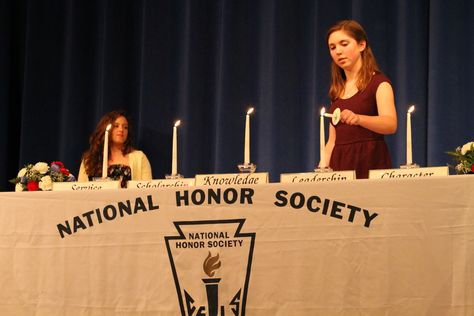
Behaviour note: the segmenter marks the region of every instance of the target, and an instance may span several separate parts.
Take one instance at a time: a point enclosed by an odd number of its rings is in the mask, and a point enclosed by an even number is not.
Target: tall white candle
[[[325,156],[325,130],[324,121],[325,111],[325,107],[322,107],[320,114],[320,168],[324,168],[326,167]]]
[[[406,141],[406,160],[407,165],[411,165],[412,163],[412,140],[411,121],[411,114],[414,110],[416,108],[412,105],[409,109],[407,113],[407,122]]]
[[[108,158],[108,145],[109,139],[108,141],[109,135],[109,130],[111,129],[112,125],[113,124],[108,124],[106,128],[104,137],[103,156],[102,176],[102,178],[107,178]]]
[[[246,116],[245,129],[245,134],[244,153],[244,164],[246,165],[250,164],[250,114],[253,113],[254,109],[252,106],[247,112]]]
[[[180,120],[179,120],[175,122],[173,129],[172,149],[172,168],[171,175],[177,175],[177,128],[180,124]]]

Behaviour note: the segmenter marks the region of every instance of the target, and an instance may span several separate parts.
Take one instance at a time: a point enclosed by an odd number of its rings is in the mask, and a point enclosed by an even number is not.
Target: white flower
[[[49,170],[49,165],[47,163],[43,162],[38,162],[33,166],[33,170],[35,170],[42,174],[44,174],[48,172]]]
[[[462,146],[461,150],[461,154],[464,155],[470,150],[474,147],[474,142],[470,142],[466,143],[466,144]]]
[[[18,172],[17,177],[21,178],[21,177],[25,176],[25,175],[27,171],[27,169],[25,168],[23,168]]]
[[[15,192],[19,192],[23,191],[23,187],[22,184],[18,183],[15,185]]]
[[[48,191],[52,190],[52,180],[50,176],[46,176],[42,177],[40,182],[39,183],[39,188],[44,191]]]

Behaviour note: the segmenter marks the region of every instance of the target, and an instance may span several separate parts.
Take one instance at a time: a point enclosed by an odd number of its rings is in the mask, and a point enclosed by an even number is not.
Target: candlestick
[[[411,118],[411,113],[414,111],[415,107],[413,104],[408,110],[407,112],[407,116],[406,137],[406,163],[405,165],[401,165],[400,168],[404,169],[419,168],[419,165],[413,162],[412,159],[412,139]]]
[[[171,174],[172,176],[177,175],[177,128],[180,124],[180,120],[179,120],[175,122],[173,129],[172,149],[172,169]]]
[[[250,162],[250,114],[254,113],[254,108],[252,107],[250,108],[249,108],[246,114],[245,128],[244,143],[244,162],[240,164],[237,165],[237,166],[241,173],[251,173],[255,172],[257,166],[251,163]]]
[[[327,167],[326,166],[325,157],[325,130],[324,121],[325,111],[325,107],[322,107],[320,114],[320,166],[318,167],[323,168]]]
[[[107,178],[108,174],[107,175],[108,161],[108,145],[109,139],[108,141],[109,135],[109,130],[111,129],[112,125],[113,124],[108,124],[106,128],[104,137],[103,156],[102,176],[102,180],[103,179]]]
[[[412,165],[412,140],[411,121],[411,114],[414,110],[415,107],[412,105],[409,109],[407,113],[407,122],[406,141],[406,164],[408,165]]]
[[[247,112],[246,116],[245,129],[245,133],[244,152],[244,165],[246,165],[250,164],[250,114],[253,113],[254,109],[252,106]]]

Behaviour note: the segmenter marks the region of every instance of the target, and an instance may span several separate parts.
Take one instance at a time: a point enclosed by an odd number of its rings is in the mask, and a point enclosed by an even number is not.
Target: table
[[[152,189],[130,189],[76,192],[0,192],[0,315],[465,315],[474,315],[474,175],[432,178],[392,180],[358,180],[346,182],[237,186]]]

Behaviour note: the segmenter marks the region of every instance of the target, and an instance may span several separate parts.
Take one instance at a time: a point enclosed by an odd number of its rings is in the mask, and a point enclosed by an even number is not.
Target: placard
[[[137,181],[133,180],[127,182],[127,188],[144,189],[154,188],[177,187],[183,187],[194,186],[195,180],[194,178],[180,178],[176,179],[161,179],[149,180],[145,181],[143,180]]]
[[[195,180],[196,186],[205,186],[228,185],[242,185],[263,184],[268,183],[268,173],[263,172],[261,173],[247,173],[225,174],[210,174],[196,175]]]
[[[356,179],[355,175],[355,171],[351,170],[349,171],[322,172],[295,173],[281,174],[280,177],[280,183],[293,183],[316,182],[324,182],[347,181]]]
[[[449,176],[449,170],[447,166],[442,167],[428,167],[418,168],[396,169],[387,169],[369,170],[369,179],[389,179],[412,178],[418,178],[440,176]]]
[[[52,191],[94,191],[108,189],[120,189],[120,181],[89,181],[87,182],[53,182]]]

